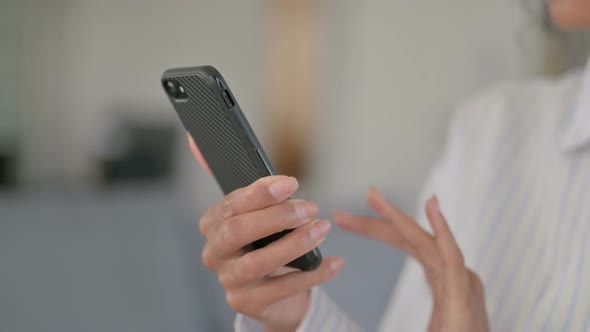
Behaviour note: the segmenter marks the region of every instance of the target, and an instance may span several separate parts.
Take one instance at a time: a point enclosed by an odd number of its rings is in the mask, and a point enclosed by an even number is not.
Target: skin
[[[590,28],[590,0],[547,0],[546,2],[549,9],[552,20],[558,27],[566,31],[576,31],[588,29]]]
[[[309,307],[309,289],[335,277],[345,264],[341,257],[327,257],[315,271],[303,272],[283,267],[287,263],[316,247],[323,242],[331,227],[329,221],[316,219],[319,207],[315,203],[298,199],[289,199],[298,189],[297,179],[285,176],[274,176],[261,179],[249,186],[234,191],[212,206],[202,217],[199,226],[207,241],[202,253],[202,259],[206,267],[218,274],[219,281],[225,290],[227,303],[234,310],[260,321],[268,331],[296,331]],[[488,332],[489,328],[484,298],[484,287],[476,274],[466,267],[460,250],[434,196],[425,205],[426,214],[433,231],[429,233],[385,198],[376,188],[372,187],[367,192],[367,203],[381,218],[353,215],[345,211],[333,211],[334,222],[343,229],[387,244],[403,251],[418,261],[422,266],[433,296],[433,309],[428,330],[432,332]],[[553,22],[560,28],[570,31],[590,28],[590,0],[546,0]],[[245,253],[242,248],[249,243],[285,229],[295,229],[292,233],[264,248]],[[211,173],[197,147],[189,137],[192,152],[203,168]]]

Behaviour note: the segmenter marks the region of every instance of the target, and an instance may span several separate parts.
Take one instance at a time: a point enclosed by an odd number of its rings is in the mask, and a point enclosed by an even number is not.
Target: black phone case
[[[234,96],[220,73],[212,66],[193,67],[170,69],[163,74],[161,82],[182,123],[197,145],[222,190],[226,195],[238,188],[247,186],[260,178],[276,174],[262,147],[241,110]],[[321,251],[317,248],[291,262],[286,265],[303,270],[312,270],[318,267],[322,260]],[[263,247],[287,234],[290,230],[285,230],[252,243],[254,250]],[[179,90],[177,95],[173,96],[168,92],[167,84],[175,84]]]

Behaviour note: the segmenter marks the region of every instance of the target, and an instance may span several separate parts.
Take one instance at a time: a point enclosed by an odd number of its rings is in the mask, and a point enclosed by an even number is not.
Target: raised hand
[[[417,260],[422,266],[433,295],[433,310],[428,331],[433,332],[488,332],[489,328],[484,298],[484,288],[478,276],[465,266],[463,256],[447,223],[440,209],[437,198],[433,196],[426,204],[426,215],[435,234],[431,235],[394,205],[386,200],[376,188],[371,187],[367,195],[367,203],[382,219],[363,216],[358,216],[342,211],[335,211],[333,215],[335,223],[345,230],[378,240],[402,250]]]

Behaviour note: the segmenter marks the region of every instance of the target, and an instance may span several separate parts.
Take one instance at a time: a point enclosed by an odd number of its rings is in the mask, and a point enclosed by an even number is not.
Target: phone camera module
[[[186,90],[178,81],[174,80],[168,80],[164,82],[163,83],[164,88],[169,96],[177,100],[183,100],[187,99],[187,95]]]
[[[178,90],[176,85],[175,82],[171,81],[167,81],[165,85],[167,91],[172,97],[177,98],[179,94],[179,90]]]

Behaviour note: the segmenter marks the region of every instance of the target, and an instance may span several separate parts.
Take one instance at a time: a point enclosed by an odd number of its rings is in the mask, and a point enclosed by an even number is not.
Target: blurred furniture
[[[17,184],[16,173],[16,153],[9,151],[0,151],[0,189],[8,187],[12,187]]]
[[[269,104],[266,109],[274,121],[273,132],[276,143],[272,152],[274,156],[274,165],[279,173],[299,177],[307,175],[311,154],[311,145],[313,141],[311,126],[317,116],[315,109],[315,96],[319,83],[318,70],[319,65],[317,61],[319,50],[319,45],[315,37],[320,33],[318,24],[320,4],[314,0],[269,0],[270,41],[269,45],[270,81],[268,86]]]
[[[87,332],[122,331],[160,332],[164,331],[189,332],[231,331],[233,314],[227,306],[215,275],[204,268],[199,259],[204,239],[199,235],[194,212],[184,211],[176,204],[181,200],[175,192],[166,186],[142,186],[137,187],[123,186],[98,192],[47,191],[25,194],[0,194],[0,331],[23,332],[37,331],[54,332],[83,331]]]
[[[143,186],[119,186],[98,192],[52,190],[26,194],[9,194],[0,192],[0,313],[0,331],[22,332],[37,331],[55,332],[80,331],[203,332],[232,331],[234,314],[225,303],[225,297],[215,275],[202,265],[199,255],[205,240],[199,233],[196,220],[202,211],[184,208],[178,203],[187,200],[171,188],[163,185]],[[384,245],[350,235],[335,229],[322,246],[324,255],[340,255],[347,259],[347,265],[340,275],[325,286],[330,295],[368,331],[375,331],[403,258]],[[345,205],[360,213],[367,211],[345,202],[325,202],[326,212],[336,205]]]
[[[134,181],[169,181],[172,177],[177,141],[177,129],[166,123],[145,123],[129,120],[119,120],[116,126],[112,128],[107,140],[104,144],[99,160],[102,183],[107,184]]]

